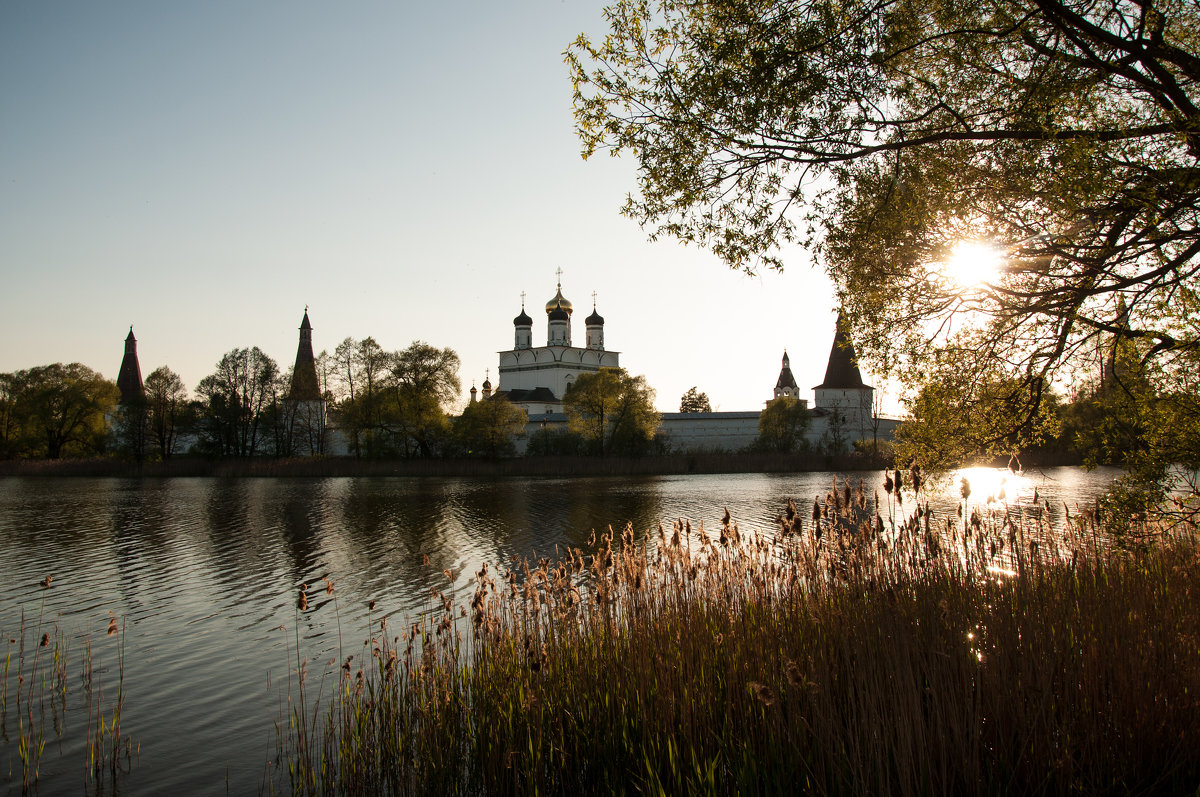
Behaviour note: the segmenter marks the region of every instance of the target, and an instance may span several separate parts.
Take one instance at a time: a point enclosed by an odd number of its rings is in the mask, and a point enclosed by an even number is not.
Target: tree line
[[[179,375],[164,365],[149,372],[140,395],[122,403],[116,384],[85,365],[59,363],[0,374],[0,459],[48,459],[113,456],[140,461],[165,461],[184,453],[214,458],[287,457],[332,454],[335,434],[347,454],[356,458],[502,457],[515,454],[515,439],[525,431],[528,415],[500,394],[470,403],[458,412],[460,358],[454,350],[416,341],[404,349],[387,351],[372,336],[359,340],[348,337],[331,352],[323,351],[314,358],[320,401],[292,401],[293,373],[257,347],[237,348],[225,353],[191,393]],[[561,453],[635,455],[652,451],[659,424],[652,387],[621,369],[605,369],[595,374],[581,374],[563,398],[568,427],[552,435],[535,433],[528,449],[531,454]]]

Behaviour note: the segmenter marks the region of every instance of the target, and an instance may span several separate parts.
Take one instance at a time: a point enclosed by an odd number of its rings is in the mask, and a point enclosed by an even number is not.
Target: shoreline
[[[879,470],[884,466],[857,454],[830,456],[808,453],[786,454],[749,454],[699,453],[625,458],[561,456],[525,457],[493,460],[479,459],[357,459],[350,457],[212,459],[181,457],[167,461],[138,463],[112,459],[19,460],[0,461],[0,477],[107,477],[130,478],[214,477],[305,477],[316,478],[350,476],[406,477],[479,477],[483,478],[658,475],[809,472],[831,470]]]

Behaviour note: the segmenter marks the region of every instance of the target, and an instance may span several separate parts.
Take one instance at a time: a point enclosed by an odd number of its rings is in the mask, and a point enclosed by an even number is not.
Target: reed
[[[129,736],[121,731],[121,715],[124,699],[124,631],[111,619],[108,635],[117,637],[113,644],[117,657],[117,693],[115,699],[107,699],[103,691],[102,665],[94,655],[90,637],[82,636],[83,650],[78,656],[79,689],[71,687],[72,637],[55,622],[45,623],[40,608],[36,619],[27,618],[23,610],[17,632],[5,635],[4,671],[0,689],[0,751],[5,757],[5,768],[12,785],[19,768],[21,793],[37,792],[48,741],[61,750],[63,741],[70,738],[73,724],[82,718],[86,740],[83,767],[84,792],[89,794],[116,793],[120,778],[130,770],[135,751]],[[49,577],[42,588],[49,588]]]
[[[928,794],[1193,792],[1200,783],[1200,565],[1193,527],[1179,525],[1134,551],[1108,547],[1093,515],[1075,514],[1064,529],[1049,526],[1043,506],[996,504],[984,510],[941,517],[902,486],[899,472],[885,502],[837,481],[807,514],[788,501],[772,533],[744,532],[732,518],[708,531],[685,520],[643,535],[607,531],[582,550],[476,573],[474,596],[465,606],[436,591],[424,612],[392,629],[389,618],[371,619],[363,647],[325,671],[319,692],[304,693],[290,723],[281,723],[277,772],[297,773],[286,786],[295,794],[454,793],[849,793]]]

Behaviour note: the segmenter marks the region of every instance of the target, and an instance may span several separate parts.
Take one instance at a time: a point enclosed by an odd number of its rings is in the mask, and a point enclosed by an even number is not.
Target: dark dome
[[[585,319],[585,324],[588,326],[602,326],[604,323],[604,319],[595,311]]]
[[[521,313],[513,320],[514,326],[532,326],[533,320],[522,308]]]
[[[569,315],[570,311],[559,306],[548,311],[548,321],[569,321]]]

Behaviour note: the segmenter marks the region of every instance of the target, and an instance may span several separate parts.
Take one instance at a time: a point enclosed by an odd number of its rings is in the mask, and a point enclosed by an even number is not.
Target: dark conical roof
[[[834,338],[823,383],[815,387],[830,389],[846,389],[867,387],[863,382],[856,360],[857,360],[849,334],[848,325],[843,314],[839,311]]]
[[[120,394],[120,403],[125,403],[145,395],[136,347],[137,341],[133,333],[131,324],[130,330],[125,341],[125,349],[117,380],[117,384]]]
[[[289,399],[294,402],[313,401],[321,401],[321,395],[316,370],[311,337],[311,325],[306,308],[300,328],[300,334],[296,358],[293,370]]]
[[[799,387],[790,368],[790,360],[785,350],[782,360],[782,366],[779,377],[775,386],[777,390],[789,388],[799,391]]]

